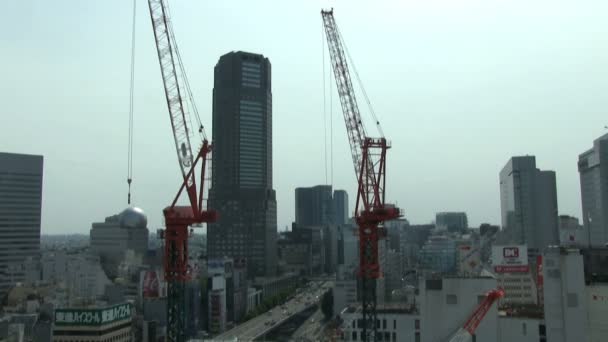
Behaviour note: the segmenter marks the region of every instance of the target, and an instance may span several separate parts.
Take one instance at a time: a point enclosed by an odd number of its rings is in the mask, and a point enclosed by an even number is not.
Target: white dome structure
[[[139,208],[135,207],[129,207],[119,214],[119,223],[122,228],[147,228],[147,217],[143,210]]]

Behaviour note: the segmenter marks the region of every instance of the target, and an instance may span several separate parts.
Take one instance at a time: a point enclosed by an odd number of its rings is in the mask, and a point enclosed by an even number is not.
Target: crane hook
[[[130,178],[127,179],[128,187],[128,205],[132,204],[131,203],[131,187],[132,179]]]

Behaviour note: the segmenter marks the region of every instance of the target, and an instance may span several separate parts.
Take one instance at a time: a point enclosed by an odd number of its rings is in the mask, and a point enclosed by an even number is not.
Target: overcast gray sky
[[[388,159],[388,199],[397,203],[412,223],[430,222],[437,211],[467,211],[471,225],[500,222],[498,173],[511,155],[536,154],[538,167],[557,171],[558,204],[560,213],[580,216],[580,190],[576,164],[578,154],[591,147],[592,140],[606,132],[608,100],[608,1],[556,0],[278,1],[216,1],[170,0],[175,32],[203,122],[210,127],[213,68],[220,55],[236,49],[265,54],[273,66],[274,186],[277,192],[279,229],[284,229],[294,218],[294,188],[325,183],[324,158],[321,7],[334,7],[337,21],[386,134],[393,144]],[[0,151],[45,155],[42,233],[88,233],[91,223],[126,208],[126,174],[131,18],[131,1],[1,0],[4,15],[0,25],[0,104]],[[146,1],[138,0],[137,29],[133,202],[148,213],[151,230],[161,227],[161,209],[171,201],[180,179]],[[334,187],[348,190],[352,203],[355,195],[355,181],[342,117],[333,88]]]

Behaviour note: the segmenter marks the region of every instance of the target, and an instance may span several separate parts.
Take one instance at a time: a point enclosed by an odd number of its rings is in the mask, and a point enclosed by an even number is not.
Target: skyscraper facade
[[[316,185],[318,186],[296,188],[295,193],[296,224],[307,226],[321,226],[333,223],[334,215],[332,193],[332,187],[329,185]]]
[[[594,141],[593,148],[579,155],[578,168],[580,176],[581,190],[581,198],[583,215],[583,225],[587,239],[592,246],[602,246],[608,243],[608,135],[607,133]]]
[[[466,213],[462,212],[441,212],[436,214],[436,229],[441,230],[446,230],[450,232],[464,232],[468,227],[468,221]]]
[[[558,216],[555,171],[542,171],[536,168],[535,156],[519,156],[511,158],[500,172],[500,187],[502,226],[505,231],[503,235],[507,243],[527,244],[528,248],[541,251],[549,245],[555,245],[559,243],[557,218]]]
[[[347,223],[349,218],[348,195],[345,190],[335,190],[333,194],[334,209],[335,219],[335,224],[342,225]]]
[[[15,283],[25,281],[26,275],[23,266],[27,258],[38,259],[40,251],[41,212],[41,204],[43,173],[43,156],[4,153],[0,153],[0,301]]]
[[[209,207],[215,209],[219,212],[218,222],[208,225],[207,250],[210,258],[230,257],[247,259],[249,277],[274,275],[276,271],[276,241],[277,237],[276,194],[272,187],[272,112],[271,67],[269,60],[262,55],[239,51],[228,53],[220,57],[215,69],[213,96],[213,146],[212,183],[209,196]]]

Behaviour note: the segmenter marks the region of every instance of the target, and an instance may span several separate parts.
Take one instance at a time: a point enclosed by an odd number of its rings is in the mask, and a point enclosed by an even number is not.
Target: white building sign
[[[498,273],[525,273],[529,272],[527,249],[527,245],[505,245],[501,246],[492,246],[492,262],[494,267],[494,271]]]

